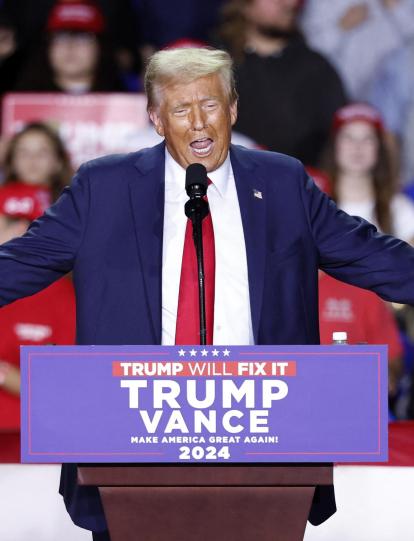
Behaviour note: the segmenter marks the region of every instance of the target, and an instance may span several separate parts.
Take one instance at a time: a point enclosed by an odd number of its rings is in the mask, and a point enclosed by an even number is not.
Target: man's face
[[[150,117],[158,134],[165,137],[167,149],[175,160],[184,168],[193,163],[200,163],[204,165],[208,172],[214,171],[223,163],[227,155],[231,138],[231,128],[237,117],[237,102],[229,103],[229,98],[219,74],[208,75],[189,83],[173,83],[160,90],[159,105],[150,111]]]

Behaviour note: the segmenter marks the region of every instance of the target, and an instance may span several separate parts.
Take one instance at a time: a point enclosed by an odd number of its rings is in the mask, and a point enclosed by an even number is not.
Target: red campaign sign
[[[108,154],[130,152],[159,143],[161,139],[150,124],[146,110],[147,100],[145,94],[100,94],[70,95],[59,93],[11,93],[4,97],[2,105],[2,135],[9,137],[23,128],[25,124],[35,121],[42,121],[56,127],[70,154],[73,166],[77,168],[83,162]]]

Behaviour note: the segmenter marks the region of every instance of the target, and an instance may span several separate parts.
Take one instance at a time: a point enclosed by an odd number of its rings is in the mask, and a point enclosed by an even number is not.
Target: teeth
[[[211,143],[209,146],[204,149],[193,149],[195,153],[200,154],[206,154],[210,151],[211,147]]]
[[[203,139],[196,140],[190,145],[193,152],[195,154],[199,156],[203,156],[208,154],[212,151],[211,150],[213,143],[209,138],[201,138]]]

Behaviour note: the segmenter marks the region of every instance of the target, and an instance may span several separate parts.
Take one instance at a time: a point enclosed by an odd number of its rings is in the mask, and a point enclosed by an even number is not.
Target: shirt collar
[[[185,170],[176,162],[168,151],[166,146],[165,149],[165,196],[166,200],[178,200],[186,198],[185,189]]]
[[[167,200],[182,198],[185,193],[185,170],[182,166],[178,164],[168,151],[167,147],[165,147],[165,178],[166,182],[165,187],[165,196]],[[225,196],[229,182],[230,171],[231,165],[229,152],[226,158],[222,165],[219,168],[212,172],[208,173],[208,177],[221,197]]]
[[[211,181],[221,197],[225,197],[229,182],[230,171],[231,165],[229,152],[226,158],[222,165],[219,168],[212,172],[208,173],[208,177]]]

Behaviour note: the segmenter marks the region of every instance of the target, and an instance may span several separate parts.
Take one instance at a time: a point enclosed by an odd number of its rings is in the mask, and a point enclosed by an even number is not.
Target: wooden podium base
[[[112,541],[289,541],[303,540],[308,515],[314,491],[312,487],[190,487],[183,489],[182,487],[120,488],[105,487],[100,489]]]
[[[257,466],[134,466],[108,466],[80,467],[78,477],[81,484],[98,486],[100,491],[112,541],[299,541],[303,538],[316,484],[332,484],[332,466],[283,466],[279,465]]]

